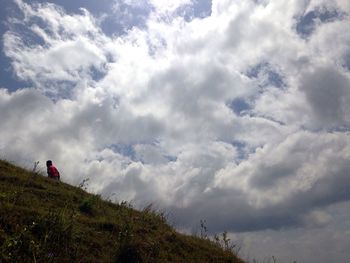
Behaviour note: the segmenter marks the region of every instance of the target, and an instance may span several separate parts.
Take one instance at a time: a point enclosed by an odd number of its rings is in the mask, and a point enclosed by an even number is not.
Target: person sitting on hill
[[[47,170],[48,177],[59,181],[60,179],[60,174],[56,167],[53,164],[51,160],[49,160],[46,162]]]

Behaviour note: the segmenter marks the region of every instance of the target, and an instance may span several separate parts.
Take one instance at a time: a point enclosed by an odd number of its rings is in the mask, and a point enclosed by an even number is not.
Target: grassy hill
[[[133,210],[127,203],[116,204],[103,200],[98,196],[87,193],[83,189],[58,182],[15,166],[5,161],[0,161],[0,262],[126,262],[221,262],[244,263],[219,242],[214,242],[204,238],[195,237],[177,233],[174,228],[167,224],[164,215],[153,211],[151,207],[146,208],[142,211]]]

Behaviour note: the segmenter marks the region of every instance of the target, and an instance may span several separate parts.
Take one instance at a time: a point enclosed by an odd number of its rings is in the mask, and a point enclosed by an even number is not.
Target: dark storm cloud
[[[308,101],[314,113],[316,120],[320,123],[321,127],[324,125],[328,126],[345,124],[349,122],[349,115],[348,117],[350,102],[350,78],[332,66],[327,67],[318,67],[309,72],[305,72],[301,80],[301,85],[300,89],[305,93]]]
[[[268,229],[276,229],[296,227],[302,227],[313,222],[306,219],[311,212],[339,202],[350,201],[350,166],[344,153],[349,149],[350,140],[347,135],[338,136],[334,135],[330,136],[325,134],[316,137],[310,134],[302,134],[275,148],[264,159],[256,159],[254,164],[247,171],[238,167],[222,172],[227,173],[226,184],[234,175],[234,169],[239,170],[241,183],[248,179],[248,189],[252,192],[259,191],[261,200],[257,203],[238,186],[233,182],[231,187],[220,187],[214,187],[201,192],[190,206],[184,208],[173,207],[176,222],[179,222],[181,228],[189,224],[194,228],[198,225],[199,220],[205,219],[211,231],[216,232],[223,228],[229,231],[241,232]],[[338,141],[336,146],[331,146],[334,140]],[[314,168],[317,162],[319,167]],[[270,162],[276,162],[272,166]]]
[[[305,227],[305,223],[309,224],[311,221],[305,221],[305,217],[312,211],[316,209],[323,209],[329,205],[344,201],[350,201],[350,181],[349,176],[350,170],[350,166],[346,164],[342,164],[341,168],[329,175],[330,177],[320,179],[313,187],[306,191],[287,199],[280,203],[261,208],[252,207],[249,203],[244,193],[236,190],[231,190],[211,189],[211,192],[201,194],[198,200],[193,202],[190,207],[182,208],[174,207],[170,209],[174,215],[174,221],[179,223],[179,227],[186,227],[190,226],[194,230],[198,225],[199,221],[203,219],[207,220],[207,226],[211,233],[217,233],[223,229],[234,232],[257,231],[267,229],[273,229],[277,230],[282,228],[301,227]]]

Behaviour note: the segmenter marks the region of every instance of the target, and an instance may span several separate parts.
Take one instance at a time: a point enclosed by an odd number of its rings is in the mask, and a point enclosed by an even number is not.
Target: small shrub
[[[200,230],[201,228],[200,233],[201,231],[200,236],[203,239],[208,239],[208,235],[207,234],[208,230],[206,224],[206,220],[200,220]]]
[[[152,203],[143,208],[142,212],[143,220],[147,221],[147,219],[151,220],[152,221],[155,219],[159,220],[162,223],[167,223],[168,218],[169,214],[164,210],[156,209]]]
[[[222,237],[221,246],[224,250],[229,251],[234,254],[234,255],[238,257],[239,253],[241,250],[241,245],[235,244],[232,242],[230,238],[228,238],[227,231],[225,231],[222,233]],[[215,242],[217,241],[216,239]]]
[[[32,171],[33,173],[37,173],[37,169],[39,164],[39,161],[35,161],[33,167]]]
[[[99,197],[100,196],[92,195],[83,199],[83,200],[79,206],[79,210],[84,213],[93,216],[95,213],[95,208],[97,204]]]
[[[125,208],[132,209],[133,207],[132,203],[124,200],[122,200],[119,205],[123,208]]]
[[[86,178],[82,180],[78,185],[79,188],[85,191],[87,191],[89,178]]]

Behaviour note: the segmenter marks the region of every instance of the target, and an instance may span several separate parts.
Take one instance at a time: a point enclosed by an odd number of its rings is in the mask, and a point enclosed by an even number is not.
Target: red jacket
[[[60,179],[60,174],[56,167],[54,165],[50,165],[52,166],[48,167],[47,171],[48,175],[48,177],[52,178],[56,178]]]

